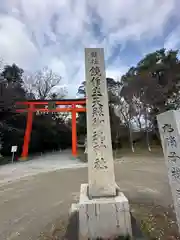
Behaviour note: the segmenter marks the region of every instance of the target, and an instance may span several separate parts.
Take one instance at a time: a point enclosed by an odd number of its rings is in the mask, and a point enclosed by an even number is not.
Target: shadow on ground
[[[78,212],[74,212],[69,219],[69,221],[66,232],[64,238],[64,239],[69,240],[78,240],[79,224],[79,216]],[[138,224],[137,223],[135,218],[131,215],[131,219],[133,235],[134,239],[140,240],[144,240],[145,238],[142,233]],[[129,239],[126,237],[119,237],[121,238],[116,238],[117,240],[120,239]]]

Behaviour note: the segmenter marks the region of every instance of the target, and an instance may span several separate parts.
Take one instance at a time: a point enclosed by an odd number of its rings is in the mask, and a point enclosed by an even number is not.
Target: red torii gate
[[[16,102],[16,106],[21,105],[26,106],[26,108],[18,109],[16,109],[16,112],[20,113],[25,112],[27,112],[27,120],[25,133],[24,138],[24,142],[21,157],[21,159],[26,159],[28,155],[29,145],[32,128],[33,118],[33,113],[38,111],[43,112],[71,112],[72,116],[72,154],[75,158],[77,155],[77,143],[76,122],[76,113],[81,112],[85,112],[87,108],[83,107],[77,107],[77,105],[85,105],[86,103],[86,99],[82,98],[84,99],[73,99],[53,100],[33,100],[18,102]],[[53,104],[58,105],[69,105],[68,107],[60,108],[49,109],[44,107],[40,108],[36,107],[39,105],[48,106],[50,102],[53,102]]]

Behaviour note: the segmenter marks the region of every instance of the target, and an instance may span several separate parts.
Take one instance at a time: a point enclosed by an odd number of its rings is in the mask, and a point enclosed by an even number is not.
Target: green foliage
[[[161,49],[157,51],[149,54],[144,57],[135,67],[131,67],[127,73],[122,77],[123,87],[121,92],[121,96],[125,98],[125,99],[129,104],[136,105],[134,99],[140,103],[142,110],[149,108],[148,119],[153,124],[153,130],[156,132],[157,136],[159,135],[157,126],[156,115],[162,112],[166,111],[170,109],[176,109],[180,107],[179,89],[180,73],[180,62],[177,56],[178,52],[173,50],[167,51],[165,49]]]
[[[71,128],[64,123],[61,119],[53,120],[47,115],[34,116],[33,126],[29,148],[29,153],[47,152],[54,150],[64,149],[71,146]],[[22,114],[18,114],[7,121],[8,129],[4,129],[2,139],[3,145],[2,143],[2,148],[1,152],[3,156],[7,156],[11,154],[10,151],[12,145],[18,145],[18,151],[17,155],[20,156],[22,149],[25,130],[26,124],[26,115]],[[13,129],[10,129],[10,126],[13,126]]]
[[[71,129],[61,120],[63,119],[58,119],[54,120],[50,119],[48,115],[40,115],[42,116],[37,116],[35,117],[33,129],[32,134],[32,140],[30,146],[30,152],[46,152],[54,150],[64,149],[71,146]]]
[[[86,124],[86,113],[82,112],[83,113],[79,113],[79,115],[77,119],[77,132],[78,136],[83,135],[85,136],[86,134],[87,129]]]
[[[16,145],[18,146],[18,150],[17,155],[20,155],[21,153],[21,147],[23,144],[24,132],[26,124],[26,117],[23,113],[22,115],[18,114],[11,113],[11,115],[9,115],[8,119],[6,119],[4,127],[1,129],[2,137],[2,148],[1,153],[4,157],[5,156],[11,155],[11,147],[12,145]]]
[[[122,91],[122,95],[128,102],[132,102],[132,99],[134,96],[140,99],[140,101],[147,105],[151,107],[156,107],[160,113],[161,112],[167,109],[170,100],[171,100],[175,93],[179,92],[178,84],[180,79],[180,63],[177,56],[178,51],[165,51],[165,49],[161,49],[153,53],[149,54],[136,65],[138,66],[130,68],[128,72],[122,77],[122,79],[124,86]]]
[[[23,71],[24,73],[23,69],[19,68],[16,64],[11,65],[13,66],[7,65],[5,66],[3,72],[2,70],[1,77],[2,75],[4,79],[7,79],[8,83],[15,83],[22,84],[23,82],[22,77]]]

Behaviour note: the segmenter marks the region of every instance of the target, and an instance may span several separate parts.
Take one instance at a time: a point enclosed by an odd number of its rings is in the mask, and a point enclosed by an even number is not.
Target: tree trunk
[[[129,131],[130,143],[133,154],[135,150],[134,149],[132,137],[132,133],[130,121],[129,122]]]
[[[147,121],[148,116],[146,115],[148,115],[147,112],[147,107],[145,107],[145,122],[146,136],[146,141],[148,148],[149,151],[151,151],[151,148],[149,140],[149,135]]]

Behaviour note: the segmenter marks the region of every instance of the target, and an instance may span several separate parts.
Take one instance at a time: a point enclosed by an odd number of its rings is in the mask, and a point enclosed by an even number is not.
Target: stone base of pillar
[[[88,184],[82,184],[80,192],[80,199],[79,203],[76,207],[78,208],[79,212],[79,239],[84,240],[100,238],[108,239],[109,238],[114,238],[118,236],[128,236],[132,237],[131,219],[130,215],[129,204],[128,200],[121,191],[116,197],[98,198],[89,199],[88,194]]]

